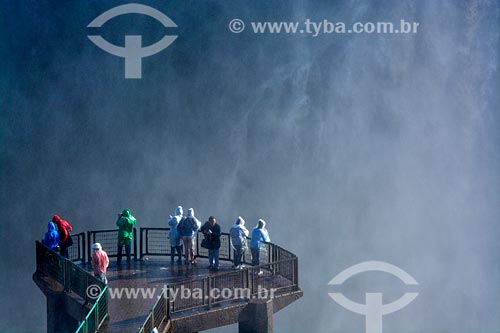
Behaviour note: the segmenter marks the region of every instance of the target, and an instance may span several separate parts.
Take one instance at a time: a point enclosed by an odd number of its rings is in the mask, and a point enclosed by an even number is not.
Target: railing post
[[[159,327],[164,320],[166,322],[168,314],[167,315],[168,308],[167,299],[165,298],[166,294],[166,291],[164,291],[165,294],[161,293],[163,294],[160,296],[164,298],[162,302],[164,302],[163,308],[162,311],[162,319],[159,325]]]
[[[250,273],[248,268],[246,268],[244,272],[246,279],[245,287],[248,291],[249,289],[250,294],[250,298],[251,298],[252,290],[251,291],[250,277]]]
[[[154,311],[155,313],[154,309],[155,311],[154,307],[151,311],[151,320],[152,328],[156,327],[155,326],[155,315]]]
[[[142,227],[140,228],[139,237],[140,237],[139,240],[140,256],[141,260],[142,259],[144,255],[143,238],[143,234],[144,228]]]
[[[144,253],[146,256],[149,252],[149,229],[146,229],[145,232],[145,248]]]
[[[200,256],[199,255],[199,248],[198,237],[199,232],[197,231],[194,236],[195,236],[196,250],[196,257]]]
[[[62,262],[63,262],[64,280],[64,291],[70,291],[70,282],[71,284],[70,277],[70,268],[68,264],[68,261],[63,258],[61,258]]]
[[[87,261],[86,244],[86,236],[85,232],[83,233],[82,234],[82,258],[84,265]]]
[[[165,316],[166,320],[168,320],[170,316],[169,311],[170,306],[169,301],[169,289],[167,284],[166,289],[164,292],[164,295],[162,294],[163,297],[165,297],[166,304],[165,307],[165,311],[166,315]]]
[[[170,227],[166,228],[167,232],[167,235],[169,246],[167,246],[166,253],[167,251],[167,256],[170,255],[172,255],[171,248],[171,242],[172,240],[170,238]],[[175,253],[176,253],[174,249],[174,256],[175,258]],[[182,240],[179,242],[182,243]]]
[[[105,315],[103,317],[103,322],[109,315],[109,309],[108,305],[109,295],[108,287],[106,285],[105,288],[105,296],[104,294],[105,300]]]
[[[95,320],[96,326],[95,324],[96,332],[99,326],[100,321],[99,320],[99,301],[102,299],[99,297],[96,303],[94,304],[96,304],[95,309]]]
[[[77,256],[76,261],[78,260],[82,261],[81,246],[81,234],[77,234],[77,239],[76,243],[77,251]],[[74,244],[73,246],[75,246]]]
[[[91,261],[92,256],[91,255],[91,231],[88,231],[87,234],[87,250],[86,248],[87,256],[87,262],[90,263]]]
[[[272,246],[270,246],[270,252],[272,252],[272,262],[275,263],[277,262],[276,257],[277,257],[277,253],[276,246],[274,245]],[[279,265],[275,264],[277,265],[273,265],[273,275],[274,275],[279,273]]]
[[[208,309],[210,309],[212,305],[211,281],[211,277],[209,276],[207,276],[207,284],[208,300]]]
[[[273,262],[277,261],[277,247],[275,246],[272,247],[273,257]]]
[[[293,282],[295,286],[298,286],[298,257],[295,257],[293,263],[294,261],[294,280]]]
[[[96,331],[96,333],[99,327],[98,310],[98,305],[96,306],[95,307],[96,312],[95,310],[94,320],[95,324],[94,327]],[[97,302],[96,303],[97,305]]]
[[[275,262],[278,262],[284,259],[280,254],[281,252],[281,248],[277,246],[274,247],[276,247],[275,251],[276,255]],[[279,274],[281,273],[280,269],[280,265],[278,264],[276,265],[277,271],[278,275]]]
[[[134,226],[133,233],[133,241],[134,257],[136,261],[137,259],[137,231],[135,227]]]

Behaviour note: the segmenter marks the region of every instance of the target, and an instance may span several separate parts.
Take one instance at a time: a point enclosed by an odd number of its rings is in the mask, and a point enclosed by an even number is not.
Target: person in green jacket
[[[135,217],[133,217],[129,209],[124,209],[121,214],[118,214],[118,218],[116,224],[119,228],[118,237],[117,265],[121,265],[122,255],[122,251],[124,245],[127,258],[127,265],[130,265],[131,261],[131,244],[133,235],[133,231],[136,221]]]

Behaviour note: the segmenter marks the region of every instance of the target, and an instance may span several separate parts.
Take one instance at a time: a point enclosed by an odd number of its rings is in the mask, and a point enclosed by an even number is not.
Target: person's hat
[[[92,249],[99,250],[103,249],[102,248],[100,243],[95,243],[92,245]]]

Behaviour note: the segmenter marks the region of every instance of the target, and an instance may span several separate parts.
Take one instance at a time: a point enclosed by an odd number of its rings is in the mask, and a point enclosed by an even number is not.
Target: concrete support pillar
[[[56,292],[54,293],[47,293],[46,297],[47,309],[47,333],[61,333],[74,332],[78,326],[78,321],[68,314],[66,310],[66,304],[65,297],[68,297],[62,292]]]
[[[246,310],[248,315],[247,320],[239,322],[239,333],[273,333],[273,303],[272,299],[257,299],[255,300],[251,300],[247,306]]]

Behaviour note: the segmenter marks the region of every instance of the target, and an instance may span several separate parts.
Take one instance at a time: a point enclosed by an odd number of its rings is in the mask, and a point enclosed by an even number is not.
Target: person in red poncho
[[[57,226],[58,234],[59,232],[60,246],[60,254],[67,258],[69,257],[68,254],[68,248],[73,244],[72,239],[70,233],[71,233],[73,229],[71,225],[65,220],[61,219],[58,215],[54,215],[52,219],[52,222]]]

